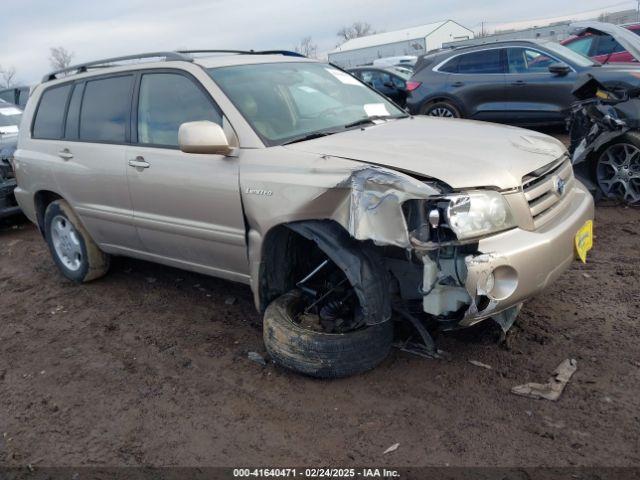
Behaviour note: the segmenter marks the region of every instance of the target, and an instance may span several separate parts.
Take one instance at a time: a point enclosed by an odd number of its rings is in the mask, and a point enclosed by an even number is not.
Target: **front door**
[[[132,124],[134,144],[126,151],[127,175],[138,233],[146,252],[158,261],[244,282],[248,271],[244,222],[239,189],[239,159],[220,155],[183,153],[178,147],[178,128],[184,122],[207,120],[222,124],[223,119],[220,110],[196,79],[185,73],[174,71],[154,71],[140,75]]]
[[[549,72],[549,66],[560,61],[542,51],[530,48],[508,48],[507,53],[508,72],[507,77],[507,96],[510,105],[511,115],[511,122],[527,124],[532,123],[563,122],[570,106],[574,99],[571,92],[577,76],[574,71],[562,76]]]

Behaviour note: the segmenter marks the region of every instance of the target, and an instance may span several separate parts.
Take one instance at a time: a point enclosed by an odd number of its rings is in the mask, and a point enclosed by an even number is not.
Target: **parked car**
[[[407,83],[408,96],[407,105],[412,113],[446,117],[461,117],[527,126],[558,124],[563,125],[569,115],[571,105],[575,99],[572,94],[573,86],[578,76],[594,69],[606,68],[610,75],[617,75],[624,80],[636,68],[640,74],[640,68],[627,64],[608,65],[603,66],[557,43],[531,40],[499,42],[438,52],[421,58],[416,67],[416,73]],[[627,36],[637,37],[626,30],[612,25],[591,22],[582,29],[594,35],[613,33],[621,44],[629,45]],[[625,35],[617,36],[620,30]]]
[[[589,57],[602,64],[613,63],[626,63],[639,61],[633,55],[612,36],[608,34],[600,34],[600,35],[582,31],[563,41],[562,44],[572,50],[586,57]],[[636,35],[640,35],[640,23],[635,23],[621,26],[625,28]]]
[[[18,202],[29,219],[38,226],[63,277],[80,283],[106,275],[111,256],[122,254],[251,285],[257,309],[264,313],[264,342],[271,357],[285,367],[316,377],[341,377],[371,369],[385,358],[393,342],[392,312],[416,327],[429,350],[429,335],[423,323],[428,320],[445,329],[465,328],[491,317],[508,329],[523,302],[554,282],[578,256],[584,260],[592,243],[593,198],[574,176],[564,145],[543,134],[495,125],[411,116],[349,74],[324,63],[289,54],[249,52],[202,57],[189,52],[156,53],[92,62],[47,75],[30,95],[15,157]]]
[[[22,115],[22,110],[17,106],[0,100],[0,218],[3,218],[14,215],[20,212],[15,199],[14,190],[16,186],[16,182],[12,164],[17,142],[19,127]]]
[[[412,76],[403,70],[394,67],[382,68],[378,68],[370,66],[351,68],[347,71],[365,83],[392,100],[399,105],[404,107],[406,104],[407,91],[406,81]]]
[[[30,87],[26,86],[19,87],[8,88],[0,90],[0,99],[6,102],[18,105],[22,108],[26,105],[29,95]]]

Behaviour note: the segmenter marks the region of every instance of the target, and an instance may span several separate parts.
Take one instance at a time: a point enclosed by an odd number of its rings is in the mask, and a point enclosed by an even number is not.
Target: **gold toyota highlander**
[[[591,195],[575,177],[564,146],[549,136],[522,129],[470,121],[408,116],[402,109],[337,67],[283,52],[208,51],[158,52],[87,63],[48,74],[32,93],[24,113],[14,160],[18,186],[14,193],[23,211],[39,228],[62,275],[79,283],[105,275],[112,255],[135,257],[251,285],[257,309],[264,313],[264,342],[271,357],[286,367],[316,377],[340,377],[372,369],[387,356],[393,340],[393,318],[409,322],[424,341],[423,351],[437,355],[426,326],[447,330],[467,327],[491,317],[506,329],[512,324],[523,302],[552,283],[579,257],[583,262],[592,244],[594,207]]]

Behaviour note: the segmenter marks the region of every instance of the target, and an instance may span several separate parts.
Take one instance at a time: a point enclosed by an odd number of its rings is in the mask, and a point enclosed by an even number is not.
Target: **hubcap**
[[[81,244],[79,239],[79,235],[67,218],[61,215],[57,215],[52,219],[51,226],[51,237],[55,252],[59,259],[66,268],[72,271],[76,271],[80,269],[83,259]]]
[[[456,116],[453,111],[446,107],[438,107],[429,111],[429,116],[439,117],[450,118],[455,118]]]
[[[640,149],[634,145],[625,143],[613,145],[606,149],[599,159],[596,169],[596,174],[598,185],[606,197],[611,198],[618,198],[630,204],[636,204],[640,203]]]

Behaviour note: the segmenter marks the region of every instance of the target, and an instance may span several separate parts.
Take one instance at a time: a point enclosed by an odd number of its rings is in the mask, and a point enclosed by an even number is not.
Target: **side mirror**
[[[570,73],[571,72],[571,68],[567,64],[563,63],[553,63],[548,67],[549,72],[555,75],[560,76],[564,76]]]
[[[221,126],[211,121],[196,121],[181,124],[179,128],[178,139],[180,150],[186,153],[215,154],[224,155],[228,155],[233,151]]]

